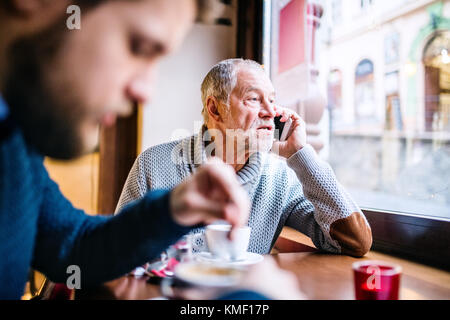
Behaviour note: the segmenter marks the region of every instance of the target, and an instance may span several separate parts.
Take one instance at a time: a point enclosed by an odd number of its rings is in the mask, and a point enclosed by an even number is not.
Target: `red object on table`
[[[157,270],[153,269],[150,271],[157,276],[162,277],[167,277],[166,270],[172,272],[173,272],[176,266],[176,265],[180,262],[173,258],[170,258],[165,268],[161,270]]]
[[[396,265],[393,265],[379,261],[365,261],[361,262],[358,262],[353,265],[354,274],[355,296],[356,300],[398,300],[399,298],[401,267]]]
[[[56,283],[54,286],[49,298],[49,300],[70,300],[71,298],[72,290],[68,288],[65,284],[60,283]]]
[[[169,271],[172,271],[173,272],[176,266],[176,265],[180,262],[173,258],[170,258],[168,262],[167,267],[165,269]]]

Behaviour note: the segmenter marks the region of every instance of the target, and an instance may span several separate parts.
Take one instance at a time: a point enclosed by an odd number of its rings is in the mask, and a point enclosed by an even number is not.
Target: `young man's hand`
[[[243,281],[239,285],[237,289],[253,290],[271,299],[280,300],[303,300],[308,299],[302,291],[301,291],[297,277],[289,271],[283,270],[279,268],[275,260],[270,255],[264,256],[264,261],[251,267],[248,272],[248,274]]]
[[[202,166],[190,177],[174,189],[171,194],[170,203],[171,211],[173,218],[178,224],[186,226],[191,226],[199,224],[209,224],[217,220],[224,220],[230,223],[233,228],[230,237],[233,237],[233,232],[234,228],[246,224],[250,213],[250,203],[247,192],[241,186],[232,167],[217,158],[214,158],[209,160]]]

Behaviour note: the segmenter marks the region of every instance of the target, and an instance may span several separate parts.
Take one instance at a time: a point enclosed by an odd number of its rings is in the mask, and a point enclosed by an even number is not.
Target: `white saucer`
[[[219,258],[213,257],[211,253],[209,252],[199,252],[194,255],[194,256],[198,261],[214,263],[220,263],[221,265],[238,266],[243,266],[252,265],[260,262],[264,260],[264,257],[261,255],[256,253],[248,252],[246,253],[244,258],[234,261],[223,260]]]
[[[198,262],[179,263],[175,269],[175,277],[181,280],[194,285],[205,287],[227,287],[235,285],[240,281],[245,274],[245,270],[238,267],[227,265],[217,265],[196,261]],[[217,271],[211,273],[212,269]]]

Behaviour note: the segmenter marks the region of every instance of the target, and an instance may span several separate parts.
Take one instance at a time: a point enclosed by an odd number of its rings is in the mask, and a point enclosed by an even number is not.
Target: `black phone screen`
[[[274,134],[276,140],[279,140],[280,138],[285,125],[285,122],[280,122],[281,116],[279,116],[274,118],[275,127]]]

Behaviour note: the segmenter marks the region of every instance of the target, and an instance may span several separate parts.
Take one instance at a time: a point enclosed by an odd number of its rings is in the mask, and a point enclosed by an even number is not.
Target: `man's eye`
[[[147,41],[143,41],[143,40],[136,37],[134,37],[131,41],[130,49],[132,54],[136,56],[148,58],[148,57],[152,57],[156,52],[156,48],[152,44]]]

